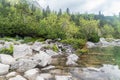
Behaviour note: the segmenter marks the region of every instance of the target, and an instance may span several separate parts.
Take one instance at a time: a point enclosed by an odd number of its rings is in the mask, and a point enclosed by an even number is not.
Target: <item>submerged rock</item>
[[[72,80],[72,76],[55,76],[55,79],[58,80]]]

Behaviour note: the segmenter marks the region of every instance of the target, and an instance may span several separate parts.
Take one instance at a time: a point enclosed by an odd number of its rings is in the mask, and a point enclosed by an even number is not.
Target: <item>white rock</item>
[[[38,76],[40,76],[47,80],[49,80],[54,77],[49,73],[43,73]]]
[[[55,79],[58,80],[72,80],[72,77],[70,76],[55,76]]]
[[[95,71],[99,72],[100,70],[100,69],[92,67],[88,67],[87,69],[91,71]]]
[[[50,66],[40,69],[43,70],[47,70],[54,69],[56,67],[51,65]]]
[[[46,80],[42,77],[40,76],[36,76],[38,77],[34,80]]]
[[[11,69],[13,70],[17,70],[19,72],[24,72],[30,69],[33,69],[38,63],[39,62],[28,59],[21,59],[17,61],[11,65]]]
[[[60,55],[58,53],[52,50],[46,50],[46,53],[52,57],[53,56]]]
[[[4,75],[4,74],[8,73],[10,65],[9,67],[9,65],[1,64],[0,62],[0,75]]]
[[[0,44],[0,50],[4,47],[2,46],[4,45]]]
[[[75,54],[72,54],[68,56],[67,59],[66,65],[77,65],[76,61],[77,61],[79,57]]]
[[[10,65],[11,64],[15,62],[15,60],[12,56],[4,54],[0,54],[0,59],[1,63]]]
[[[87,47],[88,48],[92,48],[97,46],[92,42],[88,42],[86,43]]]
[[[52,59],[51,56],[50,56],[44,52],[42,51],[39,52],[41,53],[34,55],[33,59],[37,61],[39,61],[39,65],[43,67],[47,65],[48,64],[50,64]]]
[[[24,77],[25,77],[29,80],[35,80],[39,73],[39,69],[37,68],[29,70],[24,73]]]
[[[17,74],[17,72],[11,72],[7,74],[6,77],[6,78],[15,77]]]
[[[26,79],[20,75],[16,75],[18,76],[8,79],[11,80],[28,80]]]
[[[4,48],[10,48],[11,45],[14,45],[13,42],[8,42],[6,41],[4,45]]]
[[[31,47],[25,44],[20,44],[22,45],[16,45],[14,46],[14,50],[13,54],[14,58],[17,58],[15,59],[27,56],[31,56],[32,54],[32,49],[29,48]]]
[[[32,49],[36,51],[40,51],[40,50],[42,47],[42,43],[38,42],[36,42],[31,46],[31,50]]]

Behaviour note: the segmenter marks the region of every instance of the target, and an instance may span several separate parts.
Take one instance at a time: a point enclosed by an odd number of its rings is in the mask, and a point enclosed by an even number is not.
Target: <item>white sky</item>
[[[86,13],[84,12],[93,13],[98,13],[100,11],[105,15],[113,15],[116,14],[117,16],[120,11],[120,0],[39,0],[40,5],[44,8],[46,8],[47,5],[49,5],[49,7],[53,10],[57,11],[61,8],[64,12],[66,9],[67,8],[69,8],[71,12],[75,12]]]

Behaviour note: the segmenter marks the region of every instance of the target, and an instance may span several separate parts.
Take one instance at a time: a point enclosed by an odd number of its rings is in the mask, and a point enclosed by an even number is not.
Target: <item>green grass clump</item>
[[[0,50],[0,53],[5,54],[7,54],[12,55],[13,53],[13,44],[12,46],[11,44],[9,48],[4,48]]]

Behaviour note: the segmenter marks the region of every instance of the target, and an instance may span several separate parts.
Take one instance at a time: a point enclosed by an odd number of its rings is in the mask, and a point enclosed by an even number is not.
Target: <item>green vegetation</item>
[[[19,1],[12,0],[14,1],[6,0],[0,0],[0,37],[6,37],[4,36],[10,37],[14,37],[17,39],[21,38],[25,40],[25,42],[35,41],[37,39],[42,40],[42,41],[46,39],[54,39],[58,38],[62,39],[62,42],[65,43],[73,45],[74,48],[77,49],[82,49],[85,44],[86,41],[98,42],[100,37],[119,38],[120,38],[120,16],[105,16],[102,14],[94,15],[96,14],[80,14],[76,13],[72,14],[71,13],[68,7],[64,13],[61,9],[57,12],[51,11],[48,5],[46,9],[41,9],[35,6],[34,4],[32,5],[28,4],[30,3],[29,0],[17,0]],[[55,46],[54,49],[56,50]],[[16,3],[17,1],[17,5]]]
[[[8,48],[4,48],[0,50],[0,53],[12,55],[13,53],[13,45],[9,45],[11,46]]]
[[[53,51],[58,52],[59,49],[58,48],[56,45],[53,45],[52,48]]]

